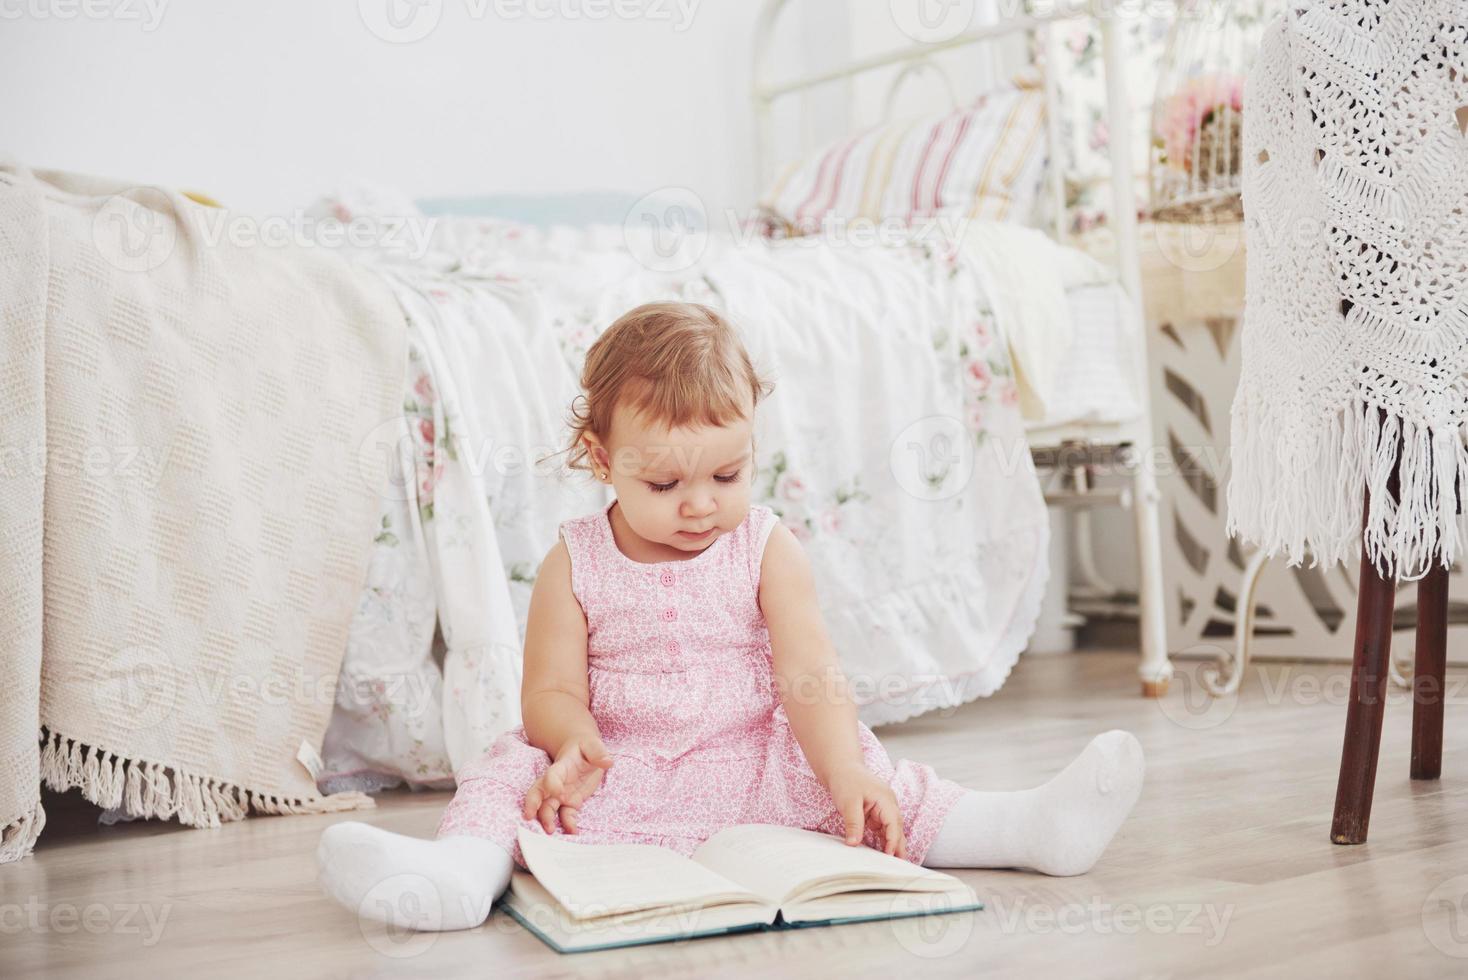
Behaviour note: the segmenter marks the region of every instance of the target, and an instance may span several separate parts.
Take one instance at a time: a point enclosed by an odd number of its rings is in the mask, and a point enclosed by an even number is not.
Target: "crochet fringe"
[[[201,774],[184,772],[156,763],[126,758],[42,728],[40,770],[42,782],[57,792],[76,787],[89,802],[108,809],[121,806],[128,816],[178,820],[182,824],[198,828],[218,828],[222,823],[244,819],[250,812],[270,814],[313,814],[375,808],[373,798],[357,791],[315,797],[289,798],[249,791],[237,785]],[[31,846],[40,830],[39,824],[32,831]],[[7,859],[5,850],[0,850],[0,863]],[[4,847],[10,848],[9,829]],[[25,846],[17,857],[31,849]]]
[[[38,801],[31,812],[19,818],[0,831],[0,865],[20,860],[32,851],[46,822],[45,810]]]
[[[1283,551],[1289,565],[1300,565],[1309,554],[1312,567],[1360,558],[1362,547],[1383,578],[1413,581],[1425,576],[1435,561],[1450,569],[1461,551],[1468,525],[1457,511],[1457,493],[1468,495],[1468,425],[1436,429],[1396,415],[1358,397],[1321,427],[1313,451],[1295,459],[1275,458],[1280,443],[1268,429],[1274,416],[1259,412],[1251,400],[1236,400],[1232,425],[1233,474],[1229,482],[1227,532],[1253,541],[1271,557]],[[1387,490],[1393,466],[1399,467],[1396,500]]]

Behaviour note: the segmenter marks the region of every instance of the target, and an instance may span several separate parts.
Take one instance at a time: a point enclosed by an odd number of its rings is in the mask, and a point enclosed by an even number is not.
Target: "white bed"
[[[755,359],[777,363],[783,378],[759,425],[766,499],[781,501],[794,528],[805,527],[828,621],[850,677],[904,682],[891,698],[876,696],[863,706],[862,719],[873,726],[960,704],[998,689],[1033,630],[1048,577],[1046,505],[1132,502],[1143,560],[1143,688],[1160,694],[1172,672],[1160,643],[1155,498],[1150,473],[1138,468],[1130,496],[1041,491],[1030,457],[1080,443],[1146,452],[1150,439],[1137,317],[1126,287],[1137,271],[1126,249],[1116,279],[1071,284],[1062,305],[1075,337],[1059,358],[1045,417],[1023,421],[1010,391],[986,382],[974,476],[947,498],[903,482],[892,446],[947,443],[948,433],[898,431],[909,418],[971,419],[974,393],[949,389],[962,345],[953,328],[967,329],[971,310],[995,310],[979,262],[963,252],[949,261],[914,250],[802,248],[761,240],[739,246],[711,237],[701,258],[669,273],[635,261],[632,225],[538,228],[514,222],[458,216],[434,229],[434,252],[420,262],[380,251],[360,257],[384,269],[411,324],[404,418],[384,421],[384,443],[405,451],[408,480],[384,496],[383,526],[346,660],[320,784],[327,789],[442,785],[518,718],[519,657],[530,586],[557,522],[603,503],[601,488],[542,483],[525,474],[446,457],[442,439],[448,426],[486,450],[503,443],[552,450],[585,348],[617,314],[640,301],[673,296],[721,305],[743,324]],[[422,214],[400,201],[326,199],[318,205],[325,212]],[[772,101],[802,85],[770,83],[762,56],[754,81],[761,120]],[[998,378],[1009,379],[1010,356],[1001,344],[990,353]],[[776,0],[761,23],[762,46],[783,3]],[[867,61],[869,67],[913,57],[910,52]],[[809,502],[815,490],[829,498],[820,508]],[[896,301],[903,316],[882,315]]]

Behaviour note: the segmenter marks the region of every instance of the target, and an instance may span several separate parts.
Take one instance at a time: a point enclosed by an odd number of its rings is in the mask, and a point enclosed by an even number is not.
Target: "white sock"
[[[1142,787],[1145,765],[1141,745],[1132,733],[1113,729],[1095,737],[1067,767],[1042,786],[1015,792],[968,791],[950,810],[922,862],[926,867],[998,868],[1019,867],[1059,876],[1084,874],[1094,865],[1135,803]]]
[[[453,836],[432,840],[408,837],[355,821],[341,821],[326,828],[317,847],[318,881],[325,892],[357,915],[401,928],[423,931],[445,931],[473,928],[487,920],[491,906],[507,885],[515,866],[509,852],[491,840],[469,836]]]

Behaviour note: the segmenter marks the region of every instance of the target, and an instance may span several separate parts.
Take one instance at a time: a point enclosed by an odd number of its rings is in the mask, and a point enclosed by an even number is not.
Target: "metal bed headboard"
[[[1042,39],[1044,90],[1051,163],[1047,179],[1057,221],[1053,230],[1056,241],[1065,242],[1064,173],[1060,160],[1058,84],[1052,67],[1058,64],[1055,23],[1086,18],[1097,23],[1101,39],[1109,139],[1111,204],[1110,222],[1120,283],[1129,295],[1141,417],[1115,427],[1082,423],[1031,435],[1065,442],[1076,437],[1086,442],[1130,447],[1134,459],[1151,459],[1153,439],[1142,297],[1136,197],[1131,156],[1132,113],[1125,82],[1114,3],[1103,4],[1098,0],[1035,0],[1051,7],[1047,12],[1013,16],[967,30],[947,40],[915,44],[881,54],[854,59],[835,68],[787,80],[776,79],[772,66],[772,44],[777,19],[789,0],[765,0],[756,29],[752,85],[757,128],[756,157],[762,180],[770,180],[773,144],[772,105],[779,99],[829,82],[893,65],[904,65],[889,90],[887,104],[914,66],[939,52],[1036,30]],[[1131,509],[1135,526],[1139,569],[1140,675],[1145,696],[1163,695],[1173,671],[1168,659],[1160,536],[1160,501],[1154,473],[1146,462],[1133,468]],[[1077,511],[1078,542],[1089,542],[1082,520],[1086,511]]]
[[[776,79],[773,64],[773,42],[778,19],[790,0],[765,0],[755,31],[752,92],[756,122],[756,163],[760,181],[767,183],[773,176],[774,134],[771,109],[776,101],[821,85],[894,65],[904,65],[888,89],[888,104],[910,73],[924,66],[938,71],[951,86],[951,81],[931,55],[1012,35],[1039,32],[1045,63],[1042,68],[1050,160],[1046,174],[1055,222],[1052,232],[1057,241],[1065,242],[1064,168],[1061,163],[1058,83],[1052,67],[1058,63],[1054,23],[1092,18],[1101,36],[1111,171],[1111,226],[1115,239],[1117,268],[1123,285],[1140,308],[1141,289],[1136,196],[1132,175],[1131,140],[1132,115],[1123,68],[1123,59],[1112,13],[1094,12],[1086,0],[1054,0],[1047,12],[1023,14],[969,29],[946,40],[911,45],[855,59],[830,69],[788,79]],[[1104,4],[1101,9],[1114,12],[1115,4]]]

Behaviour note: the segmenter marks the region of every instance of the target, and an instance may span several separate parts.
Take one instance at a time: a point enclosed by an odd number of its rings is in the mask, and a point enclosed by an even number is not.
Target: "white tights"
[[[1050,875],[1081,875],[1092,867],[1136,802],[1143,781],[1144,761],[1140,744],[1130,733],[1114,729],[1096,737],[1066,768],[1043,785],[1027,790],[1004,792],[969,790],[954,804],[921,862],[928,867],[985,868],[1028,868]],[[472,836],[454,836],[430,840],[406,837],[354,820],[328,826],[318,847],[319,880],[325,892],[362,917],[420,930],[452,930],[478,927],[489,915],[491,906],[507,886],[514,868],[510,854],[496,843]]]

